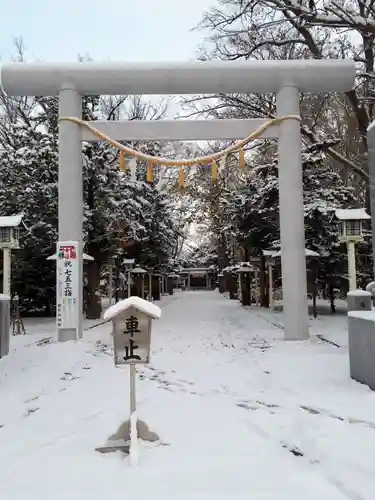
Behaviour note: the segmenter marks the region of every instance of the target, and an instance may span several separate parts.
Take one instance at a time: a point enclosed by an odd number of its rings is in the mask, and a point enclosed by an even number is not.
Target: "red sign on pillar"
[[[78,242],[68,241],[57,243],[57,296],[57,327],[61,329],[79,329],[81,315],[80,306],[80,281],[78,256],[79,258]]]
[[[71,259],[73,260],[77,258],[77,256],[76,249],[74,245],[61,245],[59,248],[59,258],[68,259],[70,260]]]

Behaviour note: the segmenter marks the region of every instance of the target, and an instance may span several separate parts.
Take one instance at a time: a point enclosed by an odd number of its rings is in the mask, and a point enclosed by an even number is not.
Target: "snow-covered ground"
[[[313,309],[311,299],[309,302],[309,307],[310,329],[313,334],[319,335],[341,347],[348,346],[347,321],[347,306],[346,301],[339,299],[335,300],[336,312],[332,315],[328,300],[317,299],[317,317],[313,318]],[[249,309],[254,314],[261,317],[278,328],[283,329],[283,318],[282,303],[279,302],[274,310],[266,309],[254,306],[244,309]]]
[[[113,367],[109,324],[86,330],[83,340],[77,343],[45,344],[36,341],[52,334],[50,322],[25,322],[29,332],[28,336],[12,338],[12,353],[0,361],[0,500],[116,500],[121,498],[222,500],[226,499],[295,500],[373,500],[375,488],[375,393],[349,379],[347,346],[336,347],[314,336],[307,342],[285,343],[281,326],[275,327],[265,311],[242,308],[236,301],[227,300],[215,292],[180,292],[161,301],[162,318],[154,323],[152,360],[150,365],[138,371],[137,395],[139,416],[160,436],[162,444],[141,444],[139,467],[131,467],[127,458],[119,453],[103,455],[95,452],[128,416],[128,370]],[[324,319],[318,332],[324,335]],[[330,330],[336,320],[330,319]]]

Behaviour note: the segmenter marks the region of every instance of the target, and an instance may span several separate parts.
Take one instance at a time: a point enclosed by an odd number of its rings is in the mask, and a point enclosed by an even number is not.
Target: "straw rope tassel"
[[[179,176],[178,185],[180,189],[183,189],[185,185],[185,172],[183,168],[181,168],[179,172]]]
[[[245,157],[243,148],[240,148],[239,153],[239,167],[242,169],[244,169],[245,165]]]
[[[147,173],[146,178],[147,182],[152,183],[153,181],[153,163],[150,161],[148,161],[147,166]]]
[[[126,169],[125,155],[124,151],[120,151],[119,156],[119,167],[120,171],[124,172]]]
[[[218,168],[217,163],[215,159],[214,158],[211,167],[212,180],[213,184],[217,184],[218,176]]]

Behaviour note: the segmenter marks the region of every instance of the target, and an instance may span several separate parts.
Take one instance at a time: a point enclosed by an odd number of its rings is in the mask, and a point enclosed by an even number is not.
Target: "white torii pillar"
[[[192,63],[159,63],[141,64],[84,62],[63,64],[49,63],[13,63],[2,66],[1,79],[5,92],[14,96],[60,96],[59,117],[68,116],[81,117],[81,95],[137,94],[150,95],[233,93],[277,93],[277,115],[299,114],[299,92],[341,92],[353,89],[355,77],[355,65],[353,61],[343,60],[268,60],[264,61],[237,61],[233,62],[211,61]],[[306,267],[304,251],[304,211],[302,193],[300,127],[298,121],[289,120],[267,131],[262,137],[279,137],[280,221],[284,306],[285,338],[289,340],[303,340],[309,337],[306,283]],[[264,120],[215,120],[182,122],[174,121],[160,122],[90,122],[115,139],[140,140],[168,140],[241,139],[256,129]],[[82,183],[81,140],[88,140],[89,132],[70,122],[60,122],[59,171],[59,240],[71,240],[82,242],[83,198]],[[82,329],[80,324],[76,330],[61,332],[61,338],[65,340],[80,338]],[[82,249],[79,256],[81,274],[82,270]]]
[[[78,281],[79,291],[77,299],[78,321],[76,329],[58,328],[58,341],[64,341],[73,340],[81,338],[83,329],[82,323],[83,315],[83,182],[80,128],[77,124],[66,121],[59,121],[59,128],[58,201],[58,234],[59,241],[76,241],[79,256],[78,263]],[[74,84],[65,82],[60,86],[59,97],[59,116],[73,116],[81,118],[82,114],[82,99]]]

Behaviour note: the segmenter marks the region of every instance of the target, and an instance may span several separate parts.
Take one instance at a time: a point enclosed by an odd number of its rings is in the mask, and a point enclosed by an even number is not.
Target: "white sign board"
[[[148,364],[150,359],[151,327],[152,318],[145,313],[141,312],[134,308],[129,308],[114,319],[114,329],[113,333],[114,341],[114,357],[115,365],[132,364]]]
[[[79,290],[79,251],[78,242],[69,241],[58,242],[57,247],[56,261],[57,271],[57,285],[56,290],[57,306],[56,315],[57,327],[61,329],[76,329],[79,325]]]

